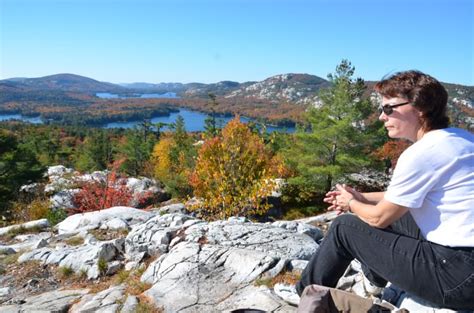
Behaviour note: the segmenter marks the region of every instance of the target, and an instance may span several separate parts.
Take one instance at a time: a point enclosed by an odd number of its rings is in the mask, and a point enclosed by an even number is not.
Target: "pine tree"
[[[125,142],[119,147],[120,153],[118,157],[122,159],[123,161],[121,168],[123,170],[129,175],[136,176],[142,175],[144,173],[147,163],[150,158],[151,153],[156,140],[154,136],[147,136],[145,141],[144,133],[142,129],[136,128],[128,132],[125,137]]]
[[[10,202],[17,196],[20,186],[27,183],[35,181],[40,178],[44,169],[40,164],[35,155],[25,146],[24,146],[14,134],[8,131],[0,129],[0,216],[8,217],[6,211]]]
[[[206,117],[205,121],[203,122],[205,123],[204,128],[204,137],[207,138],[211,138],[215,137],[218,133],[218,129],[215,110],[218,105],[218,103],[216,99],[216,95],[212,93],[209,93],[208,95],[210,99],[210,103],[209,101],[208,106],[211,110],[211,115]]]
[[[286,153],[288,162],[296,173],[295,177],[289,180],[289,189],[297,190],[298,196],[303,202],[329,191],[335,180],[347,174],[356,171],[369,164],[369,159],[366,149],[370,141],[366,129],[365,120],[371,111],[370,100],[362,98],[366,86],[361,78],[353,79],[355,69],[348,60],[343,60],[336,68],[335,73],[327,76],[333,86],[320,91],[319,96],[321,103],[319,107],[312,107],[307,112],[304,125],[299,127]]]
[[[97,129],[92,131],[91,131],[85,140],[83,148],[78,158],[76,165],[79,170],[89,171],[98,170],[106,170],[113,160],[114,148],[110,137],[105,130]]]

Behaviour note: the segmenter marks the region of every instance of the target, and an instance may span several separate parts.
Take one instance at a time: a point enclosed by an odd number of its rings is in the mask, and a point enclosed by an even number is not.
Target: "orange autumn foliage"
[[[405,140],[390,140],[387,142],[374,153],[377,158],[381,160],[390,160],[392,168],[394,168],[399,158],[403,151],[411,145],[411,143]]]
[[[262,139],[254,133],[243,123],[237,117],[228,123],[222,131],[221,135],[208,140],[204,143],[199,152],[195,168],[190,178],[190,183],[194,190],[194,194],[203,201],[191,209],[197,211],[200,216],[207,219],[223,219],[232,216],[262,215],[271,207],[264,200],[275,189],[276,185],[274,178],[279,177],[279,173],[285,171],[282,162],[273,156],[272,152],[266,147]]]

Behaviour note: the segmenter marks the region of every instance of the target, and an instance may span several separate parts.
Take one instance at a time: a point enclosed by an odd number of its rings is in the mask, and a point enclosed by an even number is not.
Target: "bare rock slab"
[[[40,294],[38,295],[27,298],[22,304],[0,306],[0,312],[63,312],[68,312],[68,310],[75,301],[88,293],[88,289],[81,289],[77,290],[57,290]]]
[[[110,223],[116,224],[118,223],[117,219],[120,219],[125,224],[130,227],[135,224],[142,223],[153,217],[153,213],[130,207],[121,207],[119,206],[99,211],[89,212],[81,214],[77,214],[70,216],[63,221],[56,225],[59,234],[70,233],[99,228],[103,225],[107,228]]]
[[[163,307],[166,312],[221,312],[233,302],[224,302],[239,290],[253,285],[255,279],[278,263],[278,258],[270,256],[262,251],[212,245],[202,245],[192,242],[182,242],[149,266],[142,277],[142,281],[154,284],[145,294],[154,301],[156,306]],[[278,301],[275,299],[274,308],[279,307]]]
[[[105,313],[112,312],[118,312],[119,306],[120,308],[119,302],[124,298],[125,286],[123,285],[119,285],[117,286],[113,286],[96,294],[90,294],[82,297],[81,301],[73,305],[69,311],[69,312],[73,313],[86,312],[101,312]]]

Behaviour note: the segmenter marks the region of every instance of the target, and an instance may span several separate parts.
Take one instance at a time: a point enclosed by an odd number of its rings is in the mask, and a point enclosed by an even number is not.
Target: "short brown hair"
[[[375,84],[374,90],[383,96],[389,98],[398,97],[406,99],[412,103],[415,107],[423,113],[421,118],[423,127],[426,131],[448,127],[449,121],[447,114],[447,107],[448,95],[446,90],[439,81],[432,77],[419,71],[412,70],[408,71],[396,73],[386,78]]]

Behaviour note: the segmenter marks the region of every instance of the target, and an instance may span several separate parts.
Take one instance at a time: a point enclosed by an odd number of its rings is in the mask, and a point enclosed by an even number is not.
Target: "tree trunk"
[[[330,156],[330,165],[335,165],[336,163],[337,148],[337,144],[335,142],[332,147],[331,153]],[[326,192],[330,191],[331,190],[333,177],[332,174],[328,174],[326,181]]]

